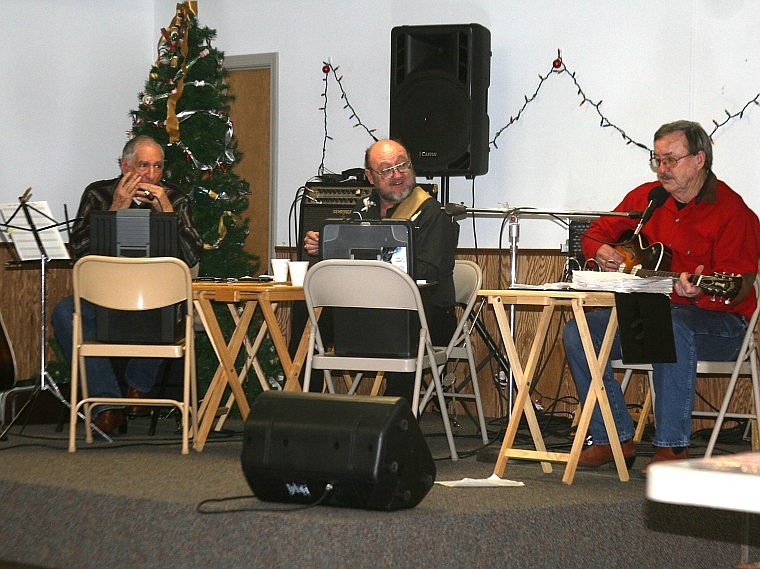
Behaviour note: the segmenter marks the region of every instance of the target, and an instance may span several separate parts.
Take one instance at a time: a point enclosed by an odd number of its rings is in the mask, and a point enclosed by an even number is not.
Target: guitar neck
[[[680,273],[665,271],[643,269],[635,267],[632,268],[623,270],[623,272],[643,277],[667,277],[676,279],[680,278]],[[696,285],[695,278],[697,281],[701,275],[689,275],[689,281]]]
[[[702,289],[705,293],[727,299],[735,297],[741,289],[742,281],[742,277],[734,275],[723,274],[701,275],[692,274],[687,277],[690,283]],[[680,273],[665,271],[650,270],[634,267],[629,269],[625,268],[621,272],[629,273],[637,276],[646,277],[663,277],[675,279],[680,278]]]

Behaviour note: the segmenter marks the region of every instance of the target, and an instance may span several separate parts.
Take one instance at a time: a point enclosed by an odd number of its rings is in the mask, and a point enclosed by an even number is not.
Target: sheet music
[[[644,278],[626,273],[614,272],[586,271],[573,271],[573,288],[580,290],[594,290],[627,293],[637,292],[671,294],[673,285],[673,277],[648,277]]]
[[[12,227],[0,226],[0,230],[5,240],[13,243],[20,261],[37,260],[42,257],[37,242],[19,202],[0,203],[0,217],[4,223]],[[38,230],[39,237],[48,259],[71,259],[60,232],[60,227],[50,227],[56,225],[48,203],[44,201],[26,202],[34,225]]]

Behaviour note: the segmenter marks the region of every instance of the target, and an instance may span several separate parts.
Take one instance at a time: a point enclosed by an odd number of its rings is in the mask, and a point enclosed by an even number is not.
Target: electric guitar
[[[0,313],[0,391],[5,391],[10,389],[16,384],[16,365],[15,358],[3,319]]]
[[[672,255],[663,244],[658,242],[650,245],[642,235],[633,236],[633,230],[628,230],[621,235],[618,241],[623,244],[613,247],[623,255],[624,259],[619,268],[619,272],[628,273],[644,277],[670,277],[678,280],[681,274],[669,271]],[[738,275],[730,275],[726,273],[714,273],[710,275],[690,275],[689,280],[692,284],[699,287],[708,295],[728,299],[734,298],[742,288],[742,277]]]

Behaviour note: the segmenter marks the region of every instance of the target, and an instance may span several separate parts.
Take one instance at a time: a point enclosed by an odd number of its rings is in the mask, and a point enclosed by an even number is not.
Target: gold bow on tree
[[[177,81],[167,100],[167,108],[166,129],[170,142],[176,142],[180,139],[179,130],[179,122],[176,115],[176,105],[184,90],[184,79],[187,68],[187,52],[188,48],[187,41],[190,28],[192,24],[191,16],[197,16],[197,1],[188,1],[177,5],[175,14],[169,27],[161,30],[162,35],[157,45],[158,57],[155,65],[157,68],[162,61],[176,68],[179,63],[181,54],[181,69],[177,76]]]

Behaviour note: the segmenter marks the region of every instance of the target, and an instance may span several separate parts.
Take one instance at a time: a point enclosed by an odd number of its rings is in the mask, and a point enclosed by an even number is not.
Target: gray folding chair
[[[760,275],[755,280],[754,289],[758,300],[758,304],[748,324],[746,333],[737,359],[732,361],[715,361],[697,360],[697,378],[708,380],[717,376],[730,376],[719,411],[693,411],[692,416],[714,418],[716,419],[704,456],[710,458],[725,419],[747,419],[756,421],[756,428],[760,428],[760,383],[758,379],[757,345],[754,333],[760,311]],[[634,440],[640,441],[642,432],[656,395],[652,387],[652,367],[648,365],[626,365],[620,360],[614,360],[610,363],[614,369],[626,371],[621,385],[624,393],[634,371],[642,371],[648,374],[648,390],[641,412]],[[742,376],[751,378],[754,413],[727,412],[728,407],[734,394],[737,381]]]
[[[482,271],[476,263],[468,260],[456,260],[453,272],[456,304],[460,306],[461,311],[457,326],[448,345],[444,347],[448,365],[456,365],[462,361],[466,362],[469,375],[458,379],[454,371],[445,372],[447,364],[440,366],[439,370],[444,388],[444,396],[454,402],[471,401],[475,404],[477,419],[483,444],[488,444],[488,436],[477,377],[477,371],[471,341],[471,328],[469,324],[469,318],[475,303],[482,284]],[[432,398],[435,385],[430,382],[419,407],[424,410]],[[462,391],[471,384],[471,393]]]
[[[441,409],[445,409],[445,398],[438,370],[447,360],[446,349],[434,348],[430,340],[427,321],[417,285],[409,275],[394,265],[383,261],[331,259],[322,261],[314,265],[307,273],[304,284],[304,294],[310,321],[309,349],[305,366],[304,391],[309,391],[312,370],[323,370],[329,393],[335,393],[330,370],[358,371],[350,391],[354,391],[364,372],[374,371],[415,373],[412,409],[416,416],[420,417],[420,395],[423,370],[430,369],[434,387]],[[408,357],[374,357],[336,355],[334,351],[327,351],[318,326],[318,312],[325,307],[368,308],[412,311],[417,313],[419,322],[419,339],[415,355]],[[458,460],[448,415],[441,413],[452,460]]]

